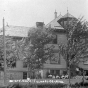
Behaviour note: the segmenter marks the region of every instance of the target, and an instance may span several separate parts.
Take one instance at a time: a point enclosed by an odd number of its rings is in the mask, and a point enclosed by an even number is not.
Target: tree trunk
[[[29,72],[30,72],[29,66],[29,62],[27,65],[28,67],[27,78],[30,78]],[[28,88],[30,87],[30,83],[28,83]]]
[[[71,79],[70,81],[71,76],[70,67],[70,63],[69,66],[68,72],[69,76],[69,88],[70,88],[71,84]]]
[[[28,73],[27,78],[29,78],[30,77],[29,72],[30,68],[29,70],[29,62],[28,65]]]
[[[84,68],[83,70],[83,88],[84,86],[84,75],[85,77]]]

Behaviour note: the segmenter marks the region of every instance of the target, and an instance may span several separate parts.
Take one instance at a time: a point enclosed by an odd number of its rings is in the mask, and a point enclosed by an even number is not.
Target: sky
[[[54,14],[55,10],[57,11],[57,15],[59,15],[61,13],[63,15],[65,15],[67,13],[67,9],[68,7],[68,12],[74,16],[78,18],[84,16],[84,20],[85,18],[88,22],[88,0],[0,0],[0,27],[2,27],[2,20],[4,16],[5,22],[5,26],[8,22],[8,25],[21,26],[31,27],[35,25],[36,22],[44,22],[46,24],[53,20],[54,18]]]

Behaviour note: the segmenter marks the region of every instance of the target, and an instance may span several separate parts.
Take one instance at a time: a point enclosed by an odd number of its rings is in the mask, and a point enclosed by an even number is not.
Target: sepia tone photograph
[[[88,88],[88,0],[0,0],[0,88]]]

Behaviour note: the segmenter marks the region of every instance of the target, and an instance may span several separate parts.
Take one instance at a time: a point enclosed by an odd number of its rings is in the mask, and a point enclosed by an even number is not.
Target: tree
[[[53,35],[46,30],[45,28],[43,29],[38,28],[34,28],[30,30],[28,34],[28,38],[26,38],[24,45],[24,55],[27,60],[28,64],[30,68],[30,70],[40,69],[43,68],[43,64],[51,57],[53,56],[52,50],[53,52],[53,47],[52,46],[48,47],[47,48],[47,44],[49,44],[53,39]]]
[[[12,39],[14,38],[10,36],[6,36],[5,40],[6,44],[6,59],[7,67],[11,67],[12,68],[16,66],[16,60],[19,59],[19,55],[20,56],[18,52],[21,50],[18,49],[18,45],[21,45],[19,44],[21,40],[18,42],[17,42]],[[3,37],[1,34],[0,39],[0,57],[1,63],[0,64],[2,64],[3,63],[4,65],[4,56],[3,58],[4,54],[4,50],[3,41]],[[21,41],[21,43],[22,43],[22,42]]]
[[[1,34],[0,39],[0,71],[2,67],[4,71],[4,56],[3,58],[4,54],[4,50],[3,41],[3,36]],[[8,49],[8,44],[10,40],[10,38],[6,38],[6,46]],[[6,48],[6,52],[8,53],[9,52]],[[8,54],[7,55],[8,57]]]
[[[59,48],[60,52],[65,60],[66,60],[69,73],[69,83],[70,81],[70,76],[71,72],[70,74],[71,67],[76,66],[77,66],[80,61],[84,61],[88,60],[87,58],[88,56],[88,31],[87,22],[82,21],[82,19],[76,21],[72,20],[73,21],[69,23],[68,21],[66,29],[67,39],[67,45],[62,45],[64,44],[60,45],[59,44]]]

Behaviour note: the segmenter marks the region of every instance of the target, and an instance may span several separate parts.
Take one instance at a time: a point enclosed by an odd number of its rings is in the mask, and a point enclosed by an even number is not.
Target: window
[[[50,70],[50,74],[53,75],[54,74],[54,70]]]
[[[4,71],[4,65],[1,61],[0,66],[0,70],[3,71]]]
[[[63,71],[63,75],[67,75],[67,71]]]
[[[50,59],[50,64],[60,64],[60,55],[58,53],[54,53],[54,54]]]
[[[10,74],[10,80],[13,80],[14,78],[13,74]]]
[[[55,37],[53,41],[53,44],[57,44],[57,35],[55,35]]]
[[[23,62],[23,68],[27,68],[27,62]]]
[[[16,68],[16,61],[14,59],[13,61],[11,60],[9,61],[8,59],[7,63],[7,67],[14,68]]]
[[[23,79],[27,79],[27,72],[23,72]]]
[[[60,75],[60,70],[56,70],[56,75]]]
[[[84,61],[83,63],[84,65],[88,65],[88,61]]]
[[[12,68],[15,68],[16,67],[16,63],[15,60],[12,64]]]

